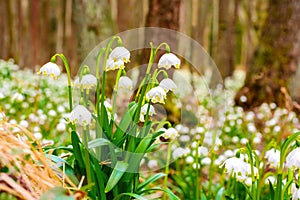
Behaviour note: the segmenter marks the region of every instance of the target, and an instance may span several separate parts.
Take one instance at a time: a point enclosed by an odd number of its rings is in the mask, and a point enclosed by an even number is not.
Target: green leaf
[[[163,188],[153,187],[155,188],[148,189],[143,192],[159,191],[162,191],[168,194],[168,195],[170,199],[171,200],[180,200],[180,198],[176,195],[169,189],[168,188],[164,189]]]
[[[74,152],[74,155],[77,162],[79,166],[79,170],[81,174],[82,174],[86,173],[84,172],[85,166],[82,156],[81,152],[80,143],[81,143],[79,139],[76,131],[72,131],[71,134],[71,139]]]
[[[94,148],[102,146],[109,145],[111,142],[108,140],[104,138],[98,138],[96,139],[95,139],[91,141],[88,142],[88,148]]]
[[[136,107],[137,109],[137,104],[134,102],[130,104],[129,105],[124,114],[120,122],[114,135],[114,141],[113,139],[114,144],[119,144],[123,137],[129,126],[133,120],[133,115],[135,111]]]
[[[118,161],[115,166],[112,173],[111,174],[108,181],[105,189],[105,193],[107,193],[112,189],[113,189],[120,179],[125,172],[128,167],[128,163],[126,163],[122,161]]]
[[[77,185],[78,183],[79,185],[79,182],[77,178],[74,173],[73,168],[63,159],[59,157],[54,155],[50,155],[46,154],[46,157],[52,159],[50,160],[54,162],[54,164],[55,162],[58,168],[59,166],[62,170],[63,168],[62,166],[64,162],[65,165],[64,170],[65,170],[64,172],[73,183]]]
[[[139,185],[136,190],[138,191],[144,189],[148,184],[152,183],[161,178],[166,176],[167,175],[163,173],[159,173],[157,174],[156,174],[149,178],[144,182],[140,184]]]
[[[221,200],[223,195],[225,191],[225,189],[223,186],[222,189],[221,187],[217,193],[216,200]]]
[[[269,182],[270,194],[271,200],[274,200],[275,198],[275,191],[273,186],[270,180],[268,180]]]
[[[97,189],[98,196],[99,195],[101,200],[106,200],[106,195],[104,191],[104,183],[107,182],[107,177],[105,173],[102,170],[99,164],[99,162],[95,157],[91,156],[91,160],[93,165],[92,164],[93,168],[94,176],[93,178],[97,181],[96,182],[95,188]]]
[[[153,136],[149,135],[147,136],[141,140],[141,141],[137,147],[135,151],[135,153],[145,153],[147,150],[152,139],[152,137]]]
[[[203,192],[201,195],[201,200],[207,200],[207,198],[205,194]]]
[[[125,196],[133,197],[133,198],[141,200],[147,200],[147,199],[137,194],[131,193],[123,193],[119,195],[114,198],[113,200],[118,200]]]

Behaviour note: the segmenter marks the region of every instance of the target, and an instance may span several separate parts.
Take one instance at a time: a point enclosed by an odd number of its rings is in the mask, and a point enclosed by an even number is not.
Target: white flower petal
[[[41,67],[39,71],[38,70],[37,74],[41,74],[41,73],[45,76],[50,76],[54,79],[58,77],[60,75],[61,71],[57,64],[56,64],[52,62],[49,62],[47,63]]]
[[[129,77],[125,76],[121,76],[123,77],[120,77],[118,87],[120,88],[118,89],[132,90],[133,86],[133,82],[132,81]]]
[[[109,56],[109,58],[115,61],[115,62],[119,60],[124,61],[122,62],[126,63],[130,62],[130,52],[124,47],[115,47],[117,48],[113,49]]]
[[[159,60],[158,64],[158,68],[163,68],[168,69],[172,67],[170,66],[174,66],[177,70],[180,66],[181,62],[180,60],[175,54],[171,53],[167,53],[163,55]]]
[[[70,114],[69,120],[74,124],[78,123],[78,124],[82,126],[87,125],[89,125],[91,122],[92,116],[90,112],[83,106],[81,105],[77,105],[72,111]]]
[[[157,102],[165,104],[164,103],[166,102],[164,101],[166,98],[166,93],[164,89],[162,87],[158,86],[151,89],[151,90],[146,93],[146,99],[147,101],[151,100],[153,103],[157,103]]]
[[[166,78],[162,80],[159,85],[160,87],[165,88],[163,89],[167,92],[170,91],[174,92],[175,91],[177,87],[175,83],[172,79],[168,78]]]

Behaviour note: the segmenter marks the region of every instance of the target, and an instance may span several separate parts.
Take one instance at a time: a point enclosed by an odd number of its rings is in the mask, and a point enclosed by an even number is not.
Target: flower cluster
[[[113,49],[108,58],[106,65],[106,71],[120,69],[124,69],[125,65],[123,64],[126,63],[130,62],[130,52],[124,47],[115,47],[117,48]]]

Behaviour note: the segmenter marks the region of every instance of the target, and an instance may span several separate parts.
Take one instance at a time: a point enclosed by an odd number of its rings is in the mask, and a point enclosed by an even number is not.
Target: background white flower
[[[118,87],[119,89],[132,90],[133,86],[133,82],[129,77],[125,76],[121,76],[119,80]]]
[[[297,148],[293,150],[287,155],[286,160],[286,166],[291,169],[299,169],[300,167],[300,147]]]
[[[159,85],[161,87],[167,92],[170,91],[174,92],[175,91],[177,87],[175,83],[172,79],[168,78],[166,78],[162,80]]]
[[[90,112],[83,106],[81,105],[77,105],[72,111],[70,114],[69,119],[71,123],[75,124],[77,123],[82,126],[87,125],[91,123],[92,116]]]
[[[80,82],[78,77],[74,82],[74,85],[78,87],[82,87],[84,89],[91,89],[97,85],[97,80],[95,76],[91,74],[87,74],[82,76],[81,80]]]
[[[162,68],[162,67],[166,69],[170,69],[172,65],[173,66],[177,69],[179,69],[181,62],[180,60],[175,54],[171,53],[167,53],[163,55],[159,60],[158,64],[158,68]]]
[[[37,74],[41,74],[41,73],[45,76],[50,76],[54,79],[58,77],[60,75],[61,71],[57,64],[56,64],[52,62],[49,62],[47,63],[41,67],[39,71],[38,70]]]

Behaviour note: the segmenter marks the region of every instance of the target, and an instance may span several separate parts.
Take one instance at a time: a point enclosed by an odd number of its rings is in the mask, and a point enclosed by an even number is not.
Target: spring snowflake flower
[[[161,87],[165,90],[165,92],[171,91],[173,92],[175,91],[177,87],[173,80],[169,78],[166,78],[162,80],[159,85]]]
[[[133,82],[130,78],[126,76],[122,76],[121,78],[120,76],[118,87],[120,89],[128,90],[132,90],[133,86]]]
[[[105,70],[107,71],[119,69],[123,69],[125,68],[124,64],[125,63],[121,60],[114,61],[113,59],[108,59],[106,64],[106,68]]]
[[[109,57],[106,64],[106,71],[118,69],[124,69],[124,63],[126,63],[130,62],[130,53],[126,48],[122,47],[115,47],[117,48],[113,49],[109,56]]]
[[[238,180],[243,181],[248,177],[246,177],[247,171],[247,163],[240,159],[236,157],[232,157],[224,161],[224,163],[219,167],[225,167],[225,171],[228,173],[235,175],[235,176]]]
[[[83,106],[81,105],[77,105],[70,114],[70,115],[69,119],[71,123],[75,124],[77,123],[82,126],[87,125],[91,123],[92,116],[90,112]]]
[[[172,65],[173,66],[177,69],[179,69],[181,62],[180,60],[175,54],[171,53],[167,53],[162,56],[161,57],[159,60],[158,64],[158,68],[161,68],[170,69]]]
[[[287,155],[286,160],[286,166],[289,168],[294,170],[295,169],[299,169],[300,167],[300,147],[297,148],[293,150]]]
[[[146,115],[149,104],[147,103],[141,107],[140,116],[140,121],[143,122],[144,122],[144,116]],[[151,104],[150,106],[148,115],[150,116],[154,116],[152,115],[156,114],[155,109]]]
[[[166,98],[166,93],[164,89],[162,87],[158,86],[151,89],[151,90],[146,93],[146,99],[147,101],[151,100],[153,103],[157,103],[158,102],[163,104],[166,102],[164,101]]]
[[[117,48],[113,49],[109,56],[109,59],[111,59],[115,62],[117,62],[119,60],[124,61],[122,62],[126,63],[130,62],[130,52],[124,47],[115,47]]]
[[[79,82],[79,78],[78,78],[74,81],[74,85],[77,87],[85,89],[90,89],[94,88],[97,84],[97,80],[95,76],[91,74],[86,74],[85,76],[84,74]]]
[[[39,71],[38,70],[37,74],[41,74],[41,73],[45,76],[50,76],[54,79],[55,79],[60,75],[61,71],[57,64],[56,64],[52,62],[49,62],[47,63],[41,67]]]
[[[296,200],[300,199],[300,188],[297,188],[295,183],[292,183],[291,187],[292,199],[292,200]]]
[[[269,150],[268,150],[265,155],[265,157],[272,167],[278,168],[277,167],[279,166],[280,162],[280,151],[273,148]]]
[[[169,128],[167,129],[166,129],[164,134],[161,135],[166,139],[169,139],[174,140],[178,135],[178,131],[174,128]]]

